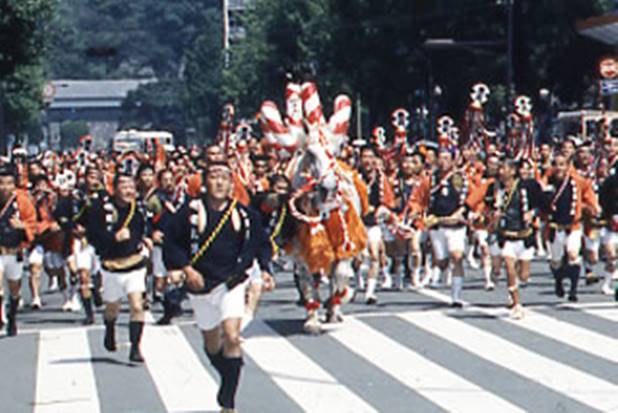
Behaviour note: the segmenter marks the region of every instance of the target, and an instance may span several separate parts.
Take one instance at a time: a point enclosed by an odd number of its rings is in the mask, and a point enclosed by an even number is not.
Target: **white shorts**
[[[146,267],[129,272],[123,273],[112,273],[105,270],[101,270],[102,276],[102,280],[103,290],[102,297],[104,301],[109,303],[118,301],[132,293],[141,293],[146,291],[145,279],[146,275]]]
[[[23,272],[23,263],[18,261],[16,255],[0,255],[0,274],[4,275],[7,279],[13,281],[17,281],[21,280]]]
[[[449,228],[441,227],[443,228],[429,230],[429,234],[433,249],[433,253],[436,260],[440,261],[448,258],[451,253],[458,252],[462,253],[465,251],[466,241],[466,227],[456,228]]]
[[[220,325],[223,320],[235,318],[242,318],[245,313],[245,295],[246,283],[242,283],[229,292],[226,286],[222,284],[209,293],[204,295],[195,295],[189,294],[190,301],[198,327],[203,331],[208,331],[213,329]]]
[[[526,248],[524,240],[506,240],[502,249],[502,257],[525,261],[531,261],[534,257],[534,247]]]
[[[152,253],[153,274],[155,278],[164,278],[167,276],[167,272],[166,268],[164,264],[163,255],[163,251],[161,246],[154,246]]]
[[[41,266],[43,265],[45,253],[43,248],[41,245],[37,245],[29,252],[28,257],[28,264],[33,265],[37,265]]]
[[[98,269],[98,262],[95,249],[91,244],[85,244],[78,240],[75,240],[73,244],[73,254],[69,259],[73,261],[77,270],[86,270],[92,273],[96,272]]]
[[[381,227],[376,225],[377,226],[372,226],[368,228],[367,234],[369,243],[379,243],[383,241],[383,235]]]
[[[582,230],[574,230],[569,233],[565,231],[555,231],[554,239],[550,246],[552,262],[560,262],[563,258],[566,250],[571,255],[579,255],[582,244]]]
[[[489,235],[487,230],[482,230],[478,229],[480,230],[474,230],[474,238],[479,245],[480,246],[488,246],[488,241]]]

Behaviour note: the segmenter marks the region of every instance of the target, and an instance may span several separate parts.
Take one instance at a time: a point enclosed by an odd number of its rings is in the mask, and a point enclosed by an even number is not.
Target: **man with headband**
[[[146,237],[146,223],[145,214],[138,205],[136,184],[133,176],[121,170],[115,177],[113,185],[114,193],[113,197],[100,204],[89,223],[95,246],[102,260],[103,298],[106,304],[104,317],[105,325],[104,347],[111,352],[116,351],[115,324],[120,308],[120,302],[123,297],[128,297],[130,308],[129,334],[131,345],[129,360],[135,362],[144,362],[139,347],[144,326],[143,294],[146,290],[145,281],[147,260],[144,248],[151,243]]]
[[[466,174],[455,166],[454,152],[453,148],[443,147],[439,151],[438,164],[438,169],[420,184],[413,193],[410,200],[412,213],[426,214],[425,224],[429,230],[429,234],[433,249],[433,256],[435,260],[434,279],[440,279],[440,271],[444,276],[450,269],[452,263],[452,281],[451,290],[452,306],[457,307],[462,307],[461,293],[463,286],[464,269],[463,264],[463,257],[466,241],[466,221],[465,217],[467,209],[466,201],[468,196],[468,180]]]
[[[235,396],[243,363],[240,341],[241,320],[245,312],[245,296],[247,273],[254,260],[258,261],[265,287],[273,283],[270,275],[271,245],[258,216],[231,196],[233,187],[232,171],[226,162],[214,161],[209,163],[204,175],[205,191],[178,211],[176,225],[170,226],[164,246],[164,259],[168,270],[182,270],[197,324],[202,333],[206,352],[213,366],[221,376],[221,385],[216,399],[225,412],[234,412]]]

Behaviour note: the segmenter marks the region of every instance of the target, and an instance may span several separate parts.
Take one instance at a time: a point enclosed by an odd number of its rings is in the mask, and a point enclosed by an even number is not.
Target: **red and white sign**
[[[43,101],[47,104],[51,103],[54,99],[56,92],[56,88],[53,83],[49,82],[45,84],[45,85],[42,92]]]
[[[618,62],[613,58],[604,58],[599,64],[599,71],[601,76],[605,79],[613,79],[618,77]]]

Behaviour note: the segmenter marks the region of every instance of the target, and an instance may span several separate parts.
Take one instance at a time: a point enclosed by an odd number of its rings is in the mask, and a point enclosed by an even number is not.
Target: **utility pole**
[[[357,96],[356,105],[357,109],[356,113],[357,117],[357,139],[362,139],[362,112],[361,97],[360,92]]]
[[[224,67],[227,69],[229,66],[229,51],[230,43],[229,39],[230,35],[229,30],[230,29],[229,22],[229,0],[222,0],[223,24],[223,38],[224,60]]]
[[[3,92],[0,89],[0,155],[2,155],[6,154],[7,148],[6,136],[5,132],[4,113],[4,108],[3,104],[4,96]]]

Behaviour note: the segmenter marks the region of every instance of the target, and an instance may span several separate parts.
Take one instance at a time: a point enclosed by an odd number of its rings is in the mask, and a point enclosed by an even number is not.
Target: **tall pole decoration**
[[[487,102],[491,92],[489,87],[483,83],[477,83],[472,87],[470,95],[471,101],[465,112],[463,126],[464,130],[462,144],[466,146],[470,146],[480,151],[487,148],[490,143],[490,138],[496,135],[486,129],[485,122],[484,104]]]
[[[520,95],[515,101],[515,110],[509,117],[509,132],[508,147],[513,158],[517,160],[529,158],[530,160],[535,152],[534,123],[533,125],[532,106],[531,99],[524,95]]]

